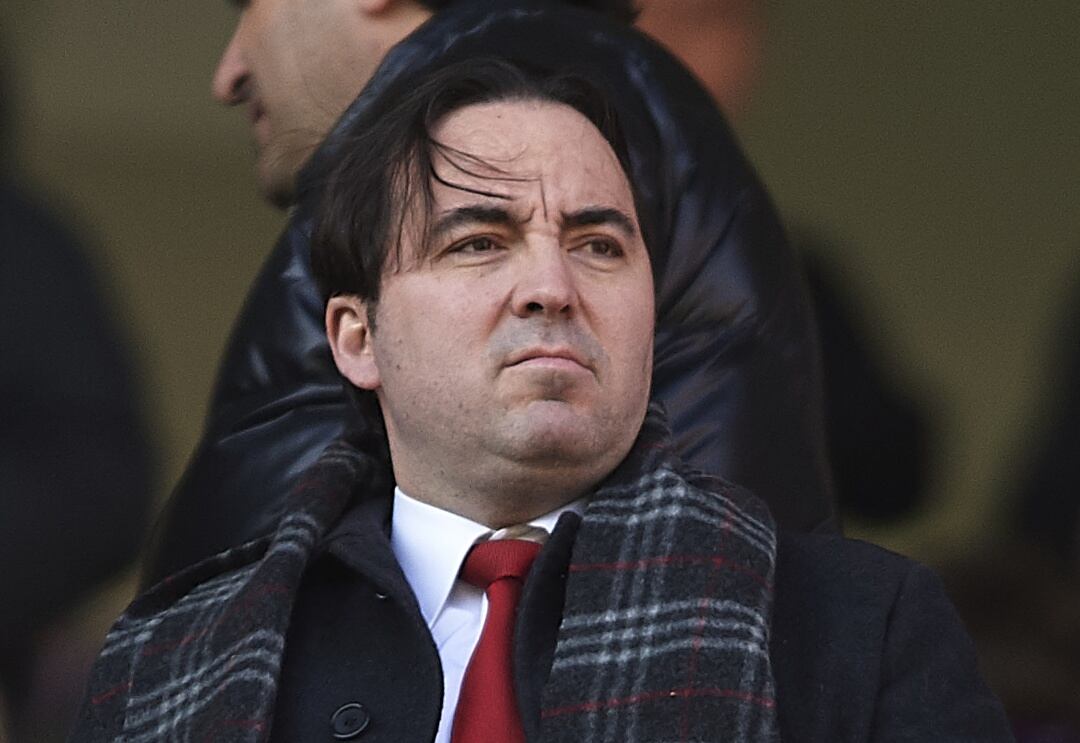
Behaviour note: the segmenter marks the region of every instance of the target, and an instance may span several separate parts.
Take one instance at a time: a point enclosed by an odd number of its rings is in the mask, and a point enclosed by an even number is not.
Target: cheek
[[[608,357],[609,373],[616,387],[624,393],[635,390],[643,385],[647,386],[651,378],[654,338],[652,314],[646,312],[640,313],[635,312],[621,314],[610,318],[600,333],[600,339]]]
[[[491,318],[497,315],[496,303],[491,292],[481,287],[462,288],[445,286],[440,282],[418,282],[417,286],[410,283],[385,293],[379,305],[377,321],[386,356],[402,362],[408,358],[412,363],[439,367],[446,371],[483,353],[492,328]]]
[[[651,358],[654,339],[655,315],[652,283],[650,277],[643,277],[618,288],[604,298],[606,309],[604,313],[604,321],[608,334],[615,346],[610,352],[614,354],[617,350],[624,360],[634,360],[646,357]]]

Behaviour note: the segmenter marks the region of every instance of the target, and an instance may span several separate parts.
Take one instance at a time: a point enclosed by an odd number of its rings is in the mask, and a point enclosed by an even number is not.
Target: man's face
[[[387,266],[369,340],[370,363],[359,376],[346,373],[356,384],[377,391],[387,426],[396,477],[402,488],[421,497],[433,488],[464,495],[508,489],[523,501],[516,515],[526,519],[587,492],[625,457],[636,437],[646,410],[651,378],[654,313],[652,274],[628,182],[612,149],[588,120],[570,107],[549,102],[519,101],[472,105],[449,115],[432,134],[449,152],[468,153],[470,157],[434,155],[435,183],[430,242],[421,247],[415,229],[404,230],[400,265]]]
[[[374,72],[386,51],[429,15],[413,3],[366,0],[249,0],[243,3],[233,37],[223,53],[213,79],[213,96],[226,105],[246,104],[257,151],[257,177],[265,196],[278,206],[287,206],[294,198],[296,173]]]

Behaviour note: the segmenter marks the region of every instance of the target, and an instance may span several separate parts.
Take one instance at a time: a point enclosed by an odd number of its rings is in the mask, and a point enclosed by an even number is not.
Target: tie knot
[[[486,591],[489,585],[498,580],[505,578],[523,579],[541,548],[540,543],[519,539],[502,539],[485,541],[474,546],[466,556],[461,572],[462,579],[474,586]]]

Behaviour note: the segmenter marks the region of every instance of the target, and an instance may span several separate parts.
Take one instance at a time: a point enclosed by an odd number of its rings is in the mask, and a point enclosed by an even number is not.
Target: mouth
[[[266,111],[260,102],[253,100],[248,104],[248,116],[251,128],[257,143],[261,145],[266,135],[265,129],[267,121],[266,116]]]
[[[591,363],[572,348],[564,347],[531,347],[514,353],[507,360],[506,367],[533,367],[572,370],[587,370],[594,373]]]
[[[253,125],[257,124],[265,115],[265,110],[259,101],[252,99],[248,105],[248,115],[250,123]]]

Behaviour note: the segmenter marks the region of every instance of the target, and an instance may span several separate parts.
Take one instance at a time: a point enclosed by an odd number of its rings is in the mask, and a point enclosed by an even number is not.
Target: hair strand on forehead
[[[447,116],[470,105],[511,101],[548,102],[570,106],[591,122],[610,145],[630,183],[636,207],[640,198],[632,180],[625,146],[612,107],[599,86],[577,74],[533,69],[501,59],[480,58],[462,61],[401,80],[349,126],[339,147],[340,159],[325,182],[315,218],[312,245],[312,269],[324,297],[352,293],[365,301],[371,314],[378,300],[382,277],[387,271],[403,269],[403,259],[425,259],[431,236],[429,230],[435,202],[434,183],[495,199],[508,198],[493,188],[489,190],[454,182],[450,174],[439,171],[440,162],[469,177],[494,182],[527,182],[533,178],[514,175],[488,159],[438,141],[432,134]],[[403,238],[409,229],[420,254],[403,256]]]

